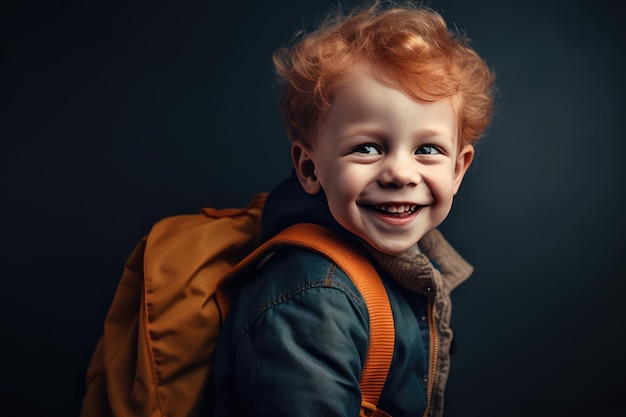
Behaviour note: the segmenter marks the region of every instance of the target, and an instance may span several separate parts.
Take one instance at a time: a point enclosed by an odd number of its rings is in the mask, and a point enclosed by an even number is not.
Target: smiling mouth
[[[373,206],[376,211],[383,214],[396,216],[401,217],[408,216],[416,212],[421,206],[415,205],[393,205],[375,205]]]

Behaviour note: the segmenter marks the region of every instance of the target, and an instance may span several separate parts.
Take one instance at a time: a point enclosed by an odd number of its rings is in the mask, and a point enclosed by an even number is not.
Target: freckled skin
[[[305,192],[313,194],[323,190],[326,194],[330,211],[338,223],[382,252],[394,255],[410,250],[426,233],[438,226],[449,214],[454,196],[458,191],[463,177],[473,158],[474,150],[471,145],[459,146],[457,121],[451,97],[434,102],[418,102],[401,90],[379,83],[364,67],[353,71],[346,82],[336,91],[332,105],[315,141],[310,147],[299,141],[293,142],[292,151],[295,168]],[[415,212],[405,213],[406,206],[415,207]]]

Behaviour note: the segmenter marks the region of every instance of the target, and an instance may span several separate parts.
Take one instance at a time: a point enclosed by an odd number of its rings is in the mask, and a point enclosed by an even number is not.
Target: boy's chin
[[[378,242],[368,240],[364,240],[367,244],[376,250],[387,255],[395,256],[407,253],[413,254],[414,253],[419,253],[417,242],[413,243],[400,243],[382,244]]]

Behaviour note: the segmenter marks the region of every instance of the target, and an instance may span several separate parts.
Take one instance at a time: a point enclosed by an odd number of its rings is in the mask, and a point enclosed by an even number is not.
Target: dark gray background
[[[288,145],[277,109],[277,92],[269,55],[305,23],[314,23],[332,4],[324,0],[239,1],[235,2],[66,2],[62,1],[4,2],[0,7],[1,71],[0,178],[1,252],[0,329],[1,335],[0,392],[3,408],[18,407],[15,415],[76,416],[82,395],[84,374],[127,256],[152,223],[165,216],[197,212],[202,206],[242,206],[257,192],[269,190],[290,172]],[[624,382],[625,364],[623,349],[624,314],[622,302],[626,267],[623,256],[624,170],[624,15],[615,2],[549,1],[531,2],[443,0],[429,2],[450,24],[466,31],[499,78],[498,111],[443,229],[447,237],[476,268],[473,278],[454,294],[454,325],[459,339],[447,393],[447,416],[618,416],[626,411],[618,384]]]

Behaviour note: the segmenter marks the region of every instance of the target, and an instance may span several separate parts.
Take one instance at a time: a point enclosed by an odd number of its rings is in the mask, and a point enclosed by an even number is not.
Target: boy
[[[463,37],[450,33],[440,15],[425,8],[404,6],[384,9],[377,3],[347,16],[332,16],[317,30],[303,37],[290,49],[277,50],[273,61],[285,84],[280,106],[292,145],[293,176],[270,193],[263,212],[263,232],[266,239],[295,222],[313,222],[343,234],[368,255],[384,281],[394,316],[396,337],[393,360],[378,406],[391,416],[442,416],[444,390],[450,363],[450,291],[468,277],[473,269],[451,248],[436,228],[446,217],[475,152],[473,145],[490,123],[493,106],[493,75]],[[368,312],[353,282],[325,257],[290,246],[277,251],[260,267],[257,278],[243,288],[222,330],[214,362],[219,415],[358,416],[361,408],[360,377],[368,347]]]

